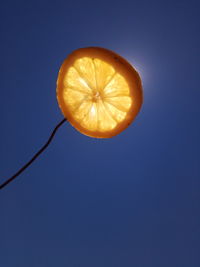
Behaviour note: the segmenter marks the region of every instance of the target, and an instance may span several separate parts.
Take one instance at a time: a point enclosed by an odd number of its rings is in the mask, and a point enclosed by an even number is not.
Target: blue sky
[[[199,213],[200,193],[200,163],[200,130],[199,119],[200,111],[199,100],[200,96],[199,53],[200,39],[199,34],[200,22],[198,10],[200,6],[198,1],[104,1],[7,1],[1,0],[0,16],[1,41],[0,46],[1,59],[0,68],[0,111],[1,115],[0,148],[0,170],[2,182],[22,166],[44,143],[55,125],[63,118],[56,101],[56,81],[59,68],[65,57],[74,49],[90,46],[101,46],[115,51],[131,62],[141,74],[144,90],[144,103],[142,109],[134,123],[126,130],[114,138],[102,140],[90,138],[82,135],[67,123],[60,128],[52,144],[36,162],[14,182],[0,192],[0,267],[119,267],[200,267],[200,217]]]

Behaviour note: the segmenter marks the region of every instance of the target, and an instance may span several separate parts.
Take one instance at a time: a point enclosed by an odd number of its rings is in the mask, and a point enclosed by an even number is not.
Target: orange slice
[[[77,49],[67,57],[63,63],[60,69],[57,82],[57,99],[62,112],[68,121],[80,132],[91,137],[100,138],[110,138],[122,132],[133,121],[140,109],[142,104],[142,87],[139,75],[136,71],[125,59],[113,52],[104,48],[94,47]]]

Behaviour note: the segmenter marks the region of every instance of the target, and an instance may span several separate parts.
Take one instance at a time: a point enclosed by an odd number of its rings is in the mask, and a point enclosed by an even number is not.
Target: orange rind
[[[137,71],[123,58],[114,52],[100,47],[90,47],[88,48],[80,48],[71,53],[64,61],[59,71],[57,83],[57,100],[63,114],[68,121],[80,132],[88,136],[96,138],[109,138],[118,134],[128,127],[135,118],[141,107],[143,99],[141,79]]]

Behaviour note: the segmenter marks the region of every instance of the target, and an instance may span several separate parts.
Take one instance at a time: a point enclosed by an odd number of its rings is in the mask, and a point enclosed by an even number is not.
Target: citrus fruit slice
[[[127,61],[117,54],[107,49],[96,47],[91,47],[87,48],[82,48],[74,51],[66,58],[61,67],[58,75],[57,86],[57,97],[59,105],[65,117],[77,130],[86,135],[97,138],[107,138],[115,136],[124,130],[133,121],[140,109],[142,104],[142,87],[139,75],[136,71]]]

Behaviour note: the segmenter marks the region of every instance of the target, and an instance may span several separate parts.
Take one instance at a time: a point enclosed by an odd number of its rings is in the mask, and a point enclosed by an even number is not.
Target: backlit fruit
[[[77,49],[67,57],[63,63],[60,69],[57,82],[57,97],[59,105],[66,119],[80,132],[91,137],[100,138],[109,138],[118,134],[128,127],[134,119],[141,108],[142,102],[142,87],[139,75],[136,71],[127,61],[117,54],[107,49],[95,47]]]

